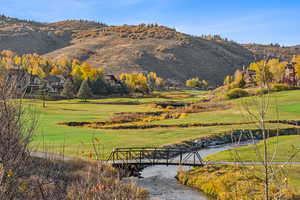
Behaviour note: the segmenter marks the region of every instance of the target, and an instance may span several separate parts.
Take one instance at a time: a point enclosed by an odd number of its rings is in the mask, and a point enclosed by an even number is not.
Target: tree
[[[243,73],[239,70],[237,70],[234,75],[232,82],[229,84],[229,88],[231,89],[236,88],[243,88],[246,84],[244,80],[244,78]]]
[[[186,81],[186,86],[190,88],[194,88],[197,89],[195,88],[199,89],[202,88],[203,84],[202,86],[202,81],[198,78],[193,78]]]
[[[38,92],[43,102],[43,108],[47,107],[46,106],[46,98],[48,94],[48,87],[47,89],[46,84],[45,82],[43,83],[42,84],[39,89]]]
[[[202,80],[203,89],[208,89],[209,85],[209,84],[206,80]]]
[[[74,89],[72,81],[69,79],[68,78],[64,84],[64,87],[62,92],[61,95],[69,99],[73,98],[74,96]]]
[[[300,56],[298,55],[299,56],[294,56],[294,59],[293,57],[292,62],[296,63],[295,64],[295,68],[296,72],[298,78],[300,78]]]
[[[224,80],[224,86],[226,86],[230,85],[233,81],[233,77],[228,75],[227,75]]]
[[[82,81],[80,88],[78,92],[77,97],[85,101],[89,98],[92,97],[92,93],[87,80],[83,80],[85,81]]]
[[[90,82],[92,93],[96,95],[103,95],[108,93],[108,87],[109,87],[105,81],[101,78],[99,78],[95,80]]]
[[[32,162],[30,154],[29,145],[32,140],[32,136],[35,131],[37,121],[34,112],[30,112],[22,106],[22,101],[17,101],[14,99],[21,99],[26,90],[19,92],[16,81],[7,79],[8,74],[0,74],[0,128],[1,126],[0,133],[0,200],[9,199],[30,199],[28,193],[31,191],[19,189],[24,187],[24,179],[28,179],[28,165]]]
[[[131,92],[140,92],[144,94],[145,93],[149,93],[150,91],[148,83],[147,77],[141,73],[127,74],[126,73],[120,75],[120,80],[124,81],[123,82],[129,90]]]
[[[272,59],[268,61],[268,65],[270,66],[270,72],[272,73],[273,81],[276,83],[280,83],[283,79],[285,71],[285,68],[287,64],[287,62],[280,62],[279,59]]]
[[[258,62],[252,63],[250,64],[249,69],[254,70],[255,70],[256,74],[256,83],[261,86],[266,87],[268,87],[269,84],[272,80],[272,73],[270,71],[270,67],[267,62],[263,60]]]

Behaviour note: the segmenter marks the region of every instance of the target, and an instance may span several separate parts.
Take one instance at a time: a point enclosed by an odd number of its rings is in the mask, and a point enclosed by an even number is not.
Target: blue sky
[[[243,43],[255,42],[256,43],[279,43],[285,45],[291,45],[300,44],[300,0],[204,0],[101,0],[0,0],[0,12],[9,16],[46,22],[51,22],[69,19],[85,19],[99,21],[112,25],[150,23],[157,23],[175,28],[179,31],[195,35],[210,34],[219,34],[224,37]]]

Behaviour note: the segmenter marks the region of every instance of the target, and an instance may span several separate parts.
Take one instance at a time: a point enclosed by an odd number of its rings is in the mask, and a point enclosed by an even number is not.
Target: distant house
[[[40,86],[42,85],[42,81],[40,79],[37,75],[32,75],[28,74],[29,78],[30,76],[29,80],[30,80],[29,82],[27,91],[30,91],[31,93],[36,91],[39,90]]]
[[[281,81],[281,83],[287,84],[293,86],[297,85],[298,80],[297,78],[295,66],[295,63],[290,63],[285,66],[285,70],[283,78]],[[247,86],[255,85],[256,73],[256,71],[254,70],[244,69],[243,72],[243,77],[245,82]]]
[[[17,87],[17,88],[21,90],[25,90],[26,88],[27,93],[34,93],[38,91],[41,87],[46,86],[47,89],[49,93],[59,94],[63,90],[64,82],[65,82],[63,77],[54,75],[50,75],[44,78],[45,79],[41,79],[36,75],[32,75],[22,69],[9,69],[8,72],[8,76],[14,80],[16,81]]]
[[[31,75],[24,70],[22,69],[13,68],[8,70],[8,76],[11,80],[16,81],[17,87],[19,90],[23,90],[22,91],[26,89],[27,92],[33,92],[39,88],[41,84],[41,82],[38,76],[34,75]]]
[[[286,84],[294,86],[297,85],[297,78],[295,66],[295,63],[290,63],[286,65],[285,69],[285,73],[283,79],[283,81],[282,82]]]
[[[248,85],[255,85],[256,77],[256,71],[254,70],[246,69],[246,70],[244,69],[242,73],[244,78],[244,80],[246,84],[246,85],[250,86]]]
[[[65,80],[64,79],[62,76],[50,75],[46,77],[43,80],[46,85],[46,87],[50,93],[60,94],[63,89]]]
[[[104,74],[104,80],[105,82],[110,84],[111,85],[118,85],[122,86],[123,85],[122,81],[118,79],[115,75],[110,74],[106,74],[105,76]]]

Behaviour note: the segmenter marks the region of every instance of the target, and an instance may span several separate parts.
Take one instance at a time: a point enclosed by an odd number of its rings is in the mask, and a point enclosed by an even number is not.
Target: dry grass
[[[206,167],[196,168],[188,172],[180,171],[177,177],[181,183],[197,188],[216,199],[228,200],[237,199],[247,199],[264,200],[264,184],[262,176],[262,168],[255,168],[239,166],[208,166]],[[275,199],[296,200],[300,198],[299,193],[287,184],[281,185],[271,184],[270,191],[271,199]],[[283,182],[285,179],[284,175],[282,175]]]

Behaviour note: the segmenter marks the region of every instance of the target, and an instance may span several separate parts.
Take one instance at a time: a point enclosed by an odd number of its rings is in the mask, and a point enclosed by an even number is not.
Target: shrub
[[[240,98],[241,97],[245,97],[249,95],[249,93],[243,89],[239,88],[234,88],[236,89],[232,89],[228,92],[227,92],[226,96],[230,99]]]
[[[271,86],[271,90],[276,91],[282,91],[290,89],[290,86],[286,84],[274,84]]]
[[[264,88],[259,88],[261,89],[254,90],[254,94],[257,95],[261,95],[266,94],[270,91],[269,90]]]

